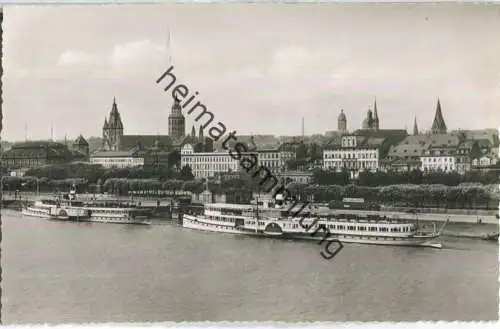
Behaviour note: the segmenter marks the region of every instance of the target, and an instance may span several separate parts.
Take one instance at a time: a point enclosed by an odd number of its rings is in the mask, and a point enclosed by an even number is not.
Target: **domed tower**
[[[168,127],[169,135],[172,139],[176,140],[182,139],[185,135],[185,118],[182,112],[182,108],[180,102],[178,98],[174,96],[174,101],[171,112],[168,118]]]
[[[343,109],[341,109],[341,112],[338,117],[338,131],[341,133],[346,133],[347,131],[347,121],[346,116]]]

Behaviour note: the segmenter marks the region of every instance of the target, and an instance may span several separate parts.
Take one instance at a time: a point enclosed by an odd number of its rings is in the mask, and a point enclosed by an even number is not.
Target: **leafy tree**
[[[179,178],[186,181],[195,179],[194,178],[194,174],[193,176],[191,168],[189,165],[185,165],[181,170],[179,176]]]
[[[168,164],[170,168],[172,168],[176,166],[179,166],[181,161],[181,155],[179,151],[175,150],[175,151],[170,152],[168,156]]]

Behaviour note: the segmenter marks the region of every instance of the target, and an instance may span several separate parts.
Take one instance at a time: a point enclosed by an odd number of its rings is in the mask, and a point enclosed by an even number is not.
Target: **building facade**
[[[63,164],[75,161],[85,161],[84,155],[78,152],[72,152],[65,144],[49,141],[26,141],[28,142],[15,143],[9,150],[5,151],[2,155],[3,166],[10,169],[29,168],[34,168],[45,165],[59,164]]]
[[[423,156],[421,158],[421,171],[426,172],[432,171],[435,172],[453,172],[457,171],[456,156],[457,155],[456,150],[452,149],[437,148],[433,148],[425,151]]]
[[[197,178],[203,178],[216,177],[218,173],[229,172],[235,172],[240,171],[243,169],[240,164],[242,160],[237,160],[232,157],[228,151],[206,152],[196,152],[192,144],[185,144],[181,150],[181,167],[188,166],[190,167],[193,175]],[[254,156],[258,158],[258,152],[245,152],[240,154],[242,157],[249,156]]]
[[[306,172],[302,171],[285,171],[287,172],[283,172],[281,176],[285,182],[293,182],[303,184],[309,184],[312,182],[313,178],[313,173],[309,171]]]
[[[268,169],[274,173],[280,173],[286,170],[287,164],[290,160],[296,159],[296,152],[286,148],[287,147],[278,147],[271,149],[257,149],[259,164]]]
[[[373,138],[354,135],[346,135],[342,137],[340,145],[331,145],[323,151],[323,169],[338,171],[347,170],[350,174],[351,178],[357,178],[360,172],[368,170],[368,171],[375,172],[379,169],[380,149],[384,141],[384,138]]]
[[[106,168],[121,168],[142,167],[144,164],[144,158],[139,155],[137,151],[133,150],[131,151],[111,151],[97,152],[91,155],[90,160],[90,164],[97,164],[101,165]]]

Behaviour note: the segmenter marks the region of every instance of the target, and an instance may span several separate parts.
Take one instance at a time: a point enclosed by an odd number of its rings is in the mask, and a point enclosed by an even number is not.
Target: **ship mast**
[[[259,193],[256,199],[256,218],[255,231],[257,234],[259,222],[260,217],[259,219]]]

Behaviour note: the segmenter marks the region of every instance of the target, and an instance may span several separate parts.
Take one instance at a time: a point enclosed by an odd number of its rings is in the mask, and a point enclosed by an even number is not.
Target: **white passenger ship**
[[[35,217],[42,218],[50,219],[54,217],[51,213],[51,207],[47,205],[43,204],[43,202],[41,201],[36,201],[34,206],[27,206],[23,207],[21,213],[25,216]]]
[[[433,242],[441,233],[448,221],[442,226],[440,230],[427,233],[421,232],[416,224],[407,222],[393,218],[384,218],[379,216],[363,217],[342,214],[320,217],[309,214],[304,218],[304,214],[310,210],[303,209],[298,215],[293,214],[299,209],[293,207],[292,211],[283,209],[283,207],[273,208],[272,204],[259,209],[259,206],[214,203],[205,205],[203,214],[183,214],[183,227],[197,230],[263,236],[312,240],[329,240],[336,239],[342,242],[383,245],[418,246],[441,248],[441,244]]]
[[[54,220],[80,221],[110,223],[148,225],[152,223],[149,220],[150,216],[149,212],[139,208],[132,202],[122,202],[114,200],[94,200],[82,201],[76,200],[76,191],[71,189],[70,193],[62,197],[48,198],[37,200],[34,205],[23,208],[22,214],[28,216],[43,218]]]

